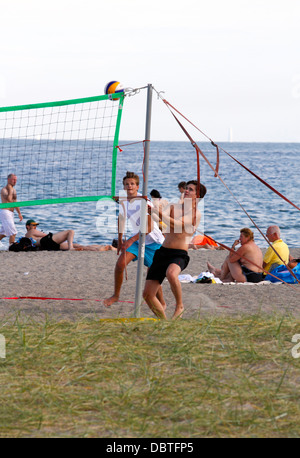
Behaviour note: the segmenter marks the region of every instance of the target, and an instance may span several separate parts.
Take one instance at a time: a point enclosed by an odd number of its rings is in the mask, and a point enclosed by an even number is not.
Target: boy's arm
[[[125,219],[124,215],[120,212],[118,218],[118,241],[117,254],[119,254],[123,244],[123,236],[125,229]]]
[[[196,211],[196,219],[193,212],[189,212],[188,214],[180,216],[179,218],[175,218],[174,213],[174,205],[170,205],[162,210],[161,208],[158,210],[155,209],[154,212],[159,215],[159,217],[167,226],[176,231],[183,230],[183,229],[187,232],[194,232],[196,228],[200,224],[201,214],[199,210]]]
[[[183,226],[183,218],[182,218],[175,220],[174,215],[174,205],[171,204],[163,209],[161,207],[157,208],[157,207],[152,209],[152,213],[155,215],[158,215],[159,220],[163,221],[167,226],[173,229],[176,227],[177,228],[182,228]]]

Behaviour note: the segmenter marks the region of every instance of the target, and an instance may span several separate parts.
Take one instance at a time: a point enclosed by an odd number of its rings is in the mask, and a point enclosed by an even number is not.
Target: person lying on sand
[[[224,248],[220,246],[210,237],[203,235],[198,234],[194,236],[189,245],[189,249],[193,249],[196,250],[201,248],[208,249],[212,249],[223,250]]]
[[[257,283],[264,280],[262,271],[263,257],[261,249],[255,244],[253,232],[248,228],[243,228],[240,232],[240,238],[235,241],[232,246],[233,251],[238,244],[242,245],[234,252],[230,252],[220,269],[213,266],[208,262],[207,264],[208,270],[221,280],[223,283],[236,281],[241,283],[248,282]]]
[[[110,245],[94,245],[84,246],[73,242],[75,232],[72,230],[66,230],[55,233],[54,234],[50,232],[47,234],[41,231],[37,230],[38,223],[35,220],[31,219],[26,222],[26,227],[27,231],[24,237],[32,238],[35,242],[36,246],[40,248],[40,250],[55,251],[61,250],[84,251],[100,251],[117,250]]]

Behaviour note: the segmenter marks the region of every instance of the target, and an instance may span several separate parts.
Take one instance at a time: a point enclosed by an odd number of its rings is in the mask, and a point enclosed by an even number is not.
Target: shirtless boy
[[[154,256],[153,263],[148,272],[144,289],[143,296],[148,305],[155,315],[162,319],[167,319],[165,311],[166,306],[160,302],[157,296],[157,292],[165,277],[168,279],[171,289],[176,301],[175,311],[173,315],[173,319],[180,317],[185,309],[182,300],[182,291],[180,282],[178,278],[180,272],[186,268],[189,262],[188,247],[191,239],[200,222],[201,216],[200,212],[197,208],[197,181],[193,180],[187,183],[183,198],[183,203],[173,204],[159,212],[159,216],[169,229],[165,232],[165,239],[161,248],[157,250]],[[200,184],[200,198],[204,197],[206,193],[206,189],[204,185]]]
[[[253,232],[248,228],[243,228],[240,232],[240,238],[233,243],[232,247],[233,251],[237,245],[242,245],[234,252],[230,252],[220,269],[214,267],[208,262],[207,264],[208,270],[225,283],[235,281],[243,283],[246,282],[250,282],[257,283],[263,280],[262,266],[263,264],[263,257],[261,249],[255,244]]]
[[[18,207],[12,207],[10,208],[4,208],[0,210],[0,220],[1,224],[0,233],[0,240],[7,236],[9,237],[9,244],[14,243],[17,232],[14,222],[14,209],[16,208],[20,221],[24,220]],[[7,185],[1,189],[1,202],[6,203],[17,202],[17,195],[16,191],[14,187],[17,181],[17,176],[13,174],[9,174],[7,178]]]

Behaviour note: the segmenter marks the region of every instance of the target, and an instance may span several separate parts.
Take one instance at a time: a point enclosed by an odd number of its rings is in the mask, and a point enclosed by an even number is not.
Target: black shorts
[[[183,250],[162,247],[156,251],[154,255],[153,262],[148,271],[147,275],[146,280],[157,280],[161,284],[166,276],[167,270],[170,264],[177,264],[183,271],[187,266],[190,259],[187,253],[187,251]]]
[[[58,244],[54,241],[52,239],[53,234],[50,232],[49,234],[41,238],[40,243],[40,248],[41,250],[56,251],[60,250],[60,244]]]
[[[245,266],[241,266],[242,270],[243,273],[246,278],[247,282],[257,283],[263,281],[264,279],[263,273],[254,272],[246,267]]]

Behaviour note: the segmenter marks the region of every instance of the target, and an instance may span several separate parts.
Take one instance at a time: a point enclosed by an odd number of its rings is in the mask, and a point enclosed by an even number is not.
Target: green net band
[[[78,104],[94,102],[102,100],[120,100],[124,101],[124,93],[115,93],[115,94],[96,96],[84,98],[80,98],[60,101],[48,102],[32,104],[14,106],[4,107],[0,107],[0,112],[18,111],[23,110],[28,110],[55,107]]]
[[[94,201],[100,198],[108,198],[115,195],[118,145],[124,98],[124,93],[114,94],[52,102],[5,107],[0,107],[0,189],[6,185],[7,177],[11,172],[17,176],[16,190],[17,194],[17,201],[13,203],[0,203],[0,208],[20,207],[36,205],[45,205],[57,203]]]
[[[83,196],[81,197],[66,198],[50,199],[43,199],[31,201],[16,202],[8,203],[1,203],[0,208],[4,209],[9,208],[23,207],[32,206],[46,205],[57,204],[69,203],[82,202],[96,201],[101,200],[108,200],[112,201],[114,197],[110,196]]]

